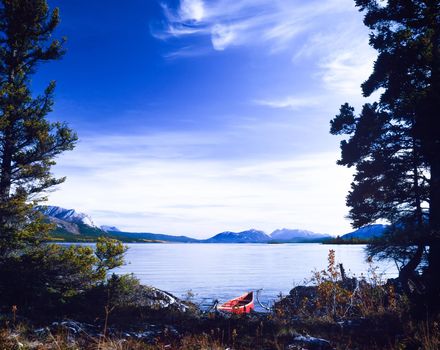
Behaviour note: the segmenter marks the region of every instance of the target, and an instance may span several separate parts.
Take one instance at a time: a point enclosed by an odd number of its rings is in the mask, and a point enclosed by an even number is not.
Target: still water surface
[[[126,244],[129,248],[126,254],[126,265],[118,269],[116,273],[132,273],[139,278],[142,284],[151,285],[170,292],[179,297],[184,296],[190,289],[195,295],[194,300],[199,303],[205,298],[219,299],[221,302],[240,295],[249,290],[256,290],[262,288],[261,299],[264,303],[272,302],[280,293],[287,294],[293,286],[300,284],[311,277],[311,271],[326,269],[328,251],[333,248],[336,252],[336,260],[344,265],[348,273],[358,276],[368,273],[369,266],[365,261],[364,245],[283,244]],[[384,278],[394,277],[397,269],[390,263],[376,263],[379,273],[383,274]]]

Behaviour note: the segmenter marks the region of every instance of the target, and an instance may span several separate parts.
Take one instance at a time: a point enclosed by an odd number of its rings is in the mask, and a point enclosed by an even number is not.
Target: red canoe
[[[222,311],[231,312],[237,314],[250,313],[254,308],[254,295],[253,290],[239,297],[230,300],[224,303],[217,307],[217,309]]]

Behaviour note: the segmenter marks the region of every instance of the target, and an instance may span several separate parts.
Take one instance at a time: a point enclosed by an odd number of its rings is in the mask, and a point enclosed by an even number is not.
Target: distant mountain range
[[[271,237],[262,231],[252,229],[247,231],[237,232],[231,232],[229,231],[220,233],[204,241],[204,242],[209,243],[265,243],[270,241]]]
[[[177,236],[164,234],[123,232],[116,227],[105,225],[97,227],[90,216],[86,214],[78,212],[73,209],[66,209],[55,206],[43,206],[36,208],[43,213],[48,221],[55,224],[56,228],[52,231],[51,235],[53,240],[71,241],[94,241],[100,236],[106,236],[118,239],[125,242],[156,242],[205,243],[290,243],[324,242],[332,238],[332,235],[316,233],[311,231],[285,228],[276,230],[269,235],[262,231],[254,229],[238,232],[234,232],[228,231],[217,234],[208,239],[200,240],[185,236]],[[362,239],[367,239],[381,235],[387,227],[384,225],[371,225],[341,236],[340,239],[349,240],[353,238]]]
[[[103,225],[99,227],[101,228],[100,229],[106,232],[121,232],[118,228],[114,226]]]
[[[369,225],[358,229],[354,231],[341,236],[342,239],[353,239],[351,238],[360,239],[369,239],[382,236],[384,232],[388,227],[388,225],[376,224],[372,224],[374,225]]]
[[[295,229],[290,229],[285,228],[281,229],[278,229],[271,233],[271,238],[273,241],[286,242],[298,243],[305,242],[309,242],[322,241],[326,239],[333,237],[331,235],[325,234],[316,233],[311,231]]]

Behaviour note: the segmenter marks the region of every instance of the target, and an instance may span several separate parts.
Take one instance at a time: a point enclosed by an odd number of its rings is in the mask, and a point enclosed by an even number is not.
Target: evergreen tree
[[[34,310],[43,308],[45,313],[49,311],[59,312],[61,306],[71,299],[99,286],[104,286],[108,271],[123,264],[125,248],[120,242],[102,237],[98,240],[95,251],[90,247],[73,246],[69,247],[51,244],[41,244],[52,226],[44,222],[42,215],[35,209],[36,205],[45,199],[44,194],[54,186],[63,182],[65,178],[55,178],[50,169],[55,163],[54,159],[62,152],[73,149],[77,139],[76,135],[66,124],[49,122],[46,117],[52,109],[55,83],[51,82],[40,96],[33,96],[30,89],[31,79],[39,64],[58,59],[63,55],[62,41],[50,38],[59,21],[58,8],[50,12],[46,0],[0,0],[0,277],[0,308],[15,305],[32,315]]]
[[[356,174],[347,202],[351,208],[350,215],[355,225],[361,226],[384,218],[395,225],[387,236],[375,246],[370,247],[371,252],[385,256],[401,257],[404,274],[413,273],[419,265],[426,247],[427,255],[426,268],[423,275],[423,286],[431,306],[437,305],[440,292],[440,122],[438,114],[440,110],[440,2],[436,0],[392,0],[385,2],[374,0],[355,0],[356,4],[365,15],[363,23],[371,29],[370,44],[379,52],[373,72],[362,86],[365,97],[376,91],[381,91],[380,101],[372,107],[366,105],[359,118],[355,116],[349,106],[344,106],[332,125],[332,132],[336,134],[342,133],[351,135],[350,140],[341,142],[342,154],[341,164],[349,166],[356,165]]]
[[[411,123],[396,120],[391,113],[380,108],[378,103],[364,105],[362,112],[359,116],[354,116],[354,109],[347,104],[342,106],[339,114],[331,123],[331,134],[349,134],[351,139],[341,141],[342,157],[338,164],[348,166],[356,166],[356,172],[350,193],[347,198],[347,204],[351,208],[349,216],[353,222],[353,226],[357,228],[374,222],[381,219],[385,219],[391,222],[400,222],[406,220],[410,220],[422,225],[423,221],[423,209],[422,204],[426,202],[428,196],[427,185],[427,180],[423,175],[426,168],[422,158],[418,157],[420,147],[415,139],[411,135]]]
[[[342,158],[337,163],[350,167],[355,165],[356,171],[347,200],[347,205],[351,208],[349,214],[354,227],[358,228],[384,219],[394,224],[383,240],[377,240],[369,246],[369,253],[380,258],[393,258],[399,265],[402,285],[409,293],[409,281],[415,277],[415,269],[422,262],[426,243],[423,237],[426,231],[424,219],[426,209],[422,206],[428,199],[428,183],[423,174],[426,168],[422,159],[417,157],[420,147],[410,132],[412,123],[396,120],[389,112],[380,109],[379,104],[365,104],[360,115],[355,117],[354,109],[347,104],[341,107],[340,113],[331,123],[331,134],[350,134],[350,139],[341,141]]]
[[[41,95],[34,97],[30,89],[31,78],[40,63],[58,59],[63,55],[62,41],[50,38],[59,21],[58,8],[50,12],[46,0],[1,0],[0,5],[0,257],[4,257],[15,250],[30,244],[33,245],[42,239],[48,228],[33,208],[36,204],[44,199],[43,193],[52,187],[63,182],[65,178],[55,179],[50,171],[56,156],[65,151],[73,148],[77,137],[65,124],[49,122],[45,117],[52,110],[55,83],[51,82]]]
[[[4,306],[19,305],[21,311],[33,315],[37,310],[45,313],[60,312],[67,303],[98,286],[102,288],[106,286],[105,280],[110,270],[123,264],[123,256],[126,250],[122,243],[112,239],[100,237],[96,244],[96,250],[89,246],[65,246],[54,244],[47,244],[19,255],[11,256],[0,265],[0,307]]]

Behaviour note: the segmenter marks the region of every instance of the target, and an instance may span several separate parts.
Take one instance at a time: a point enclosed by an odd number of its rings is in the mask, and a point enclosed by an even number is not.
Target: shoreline
[[[145,297],[136,300],[137,304],[117,304],[110,313],[98,312],[97,318],[92,308],[85,313],[39,322],[21,316],[12,322],[13,314],[0,314],[3,321],[10,319],[0,335],[0,345],[21,343],[28,348],[43,349],[61,348],[59,344],[84,349],[98,348],[103,349],[197,349],[241,349],[245,350],[264,349],[291,349],[326,350],[344,348],[349,344],[356,349],[365,350],[373,348],[400,349],[399,341],[420,337],[418,327],[408,328],[412,320],[401,309],[367,310],[366,314],[351,313],[329,318],[326,309],[314,304],[320,297],[319,286],[296,286],[267,313],[255,312],[239,315],[217,312],[205,313],[193,304],[157,288],[140,285],[140,289],[149,295],[152,304],[147,303]],[[356,284],[354,278],[337,281],[339,287],[349,290]],[[126,344],[116,348],[115,344]],[[366,283],[363,288],[371,288]],[[434,333],[432,337],[437,337],[439,333]]]
[[[177,242],[171,241],[149,240],[143,241],[121,241],[122,243],[127,244],[203,244],[212,245],[217,244],[226,245],[230,245],[234,244],[239,245],[273,245],[296,244],[312,244],[329,245],[329,246],[333,245],[337,246],[342,245],[367,245],[369,242],[360,242],[356,243],[346,242],[342,243],[326,242]],[[68,244],[81,243],[96,243],[98,240],[72,240],[72,241],[56,239],[53,239],[45,241],[47,243],[64,243]]]

